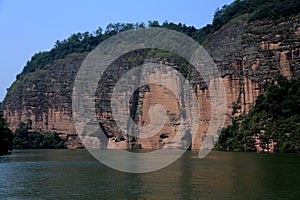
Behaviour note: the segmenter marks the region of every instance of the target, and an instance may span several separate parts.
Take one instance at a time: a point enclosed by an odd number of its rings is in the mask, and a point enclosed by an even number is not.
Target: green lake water
[[[99,199],[173,199],[255,199],[300,199],[300,154],[271,154],[219,152],[211,152],[205,159],[198,159],[198,151],[188,151],[177,161],[167,167],[155,172],[140,174],[123,173],[107,167],[96,160],[85,150],[67,150],[16,150],[10,155],[0,157],[0,199]]]

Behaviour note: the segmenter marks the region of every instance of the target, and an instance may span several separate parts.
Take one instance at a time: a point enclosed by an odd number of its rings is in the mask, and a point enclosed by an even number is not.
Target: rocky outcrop
[[[262,93],[269,82],[275,81],[279,74],[281,74],[289,78],[299,71],[299,65],[300,39],[297,31],[300,25],[299,20],[299,16],[291,17],[288,19],[282,19],[275,22],[269,20],[247,23],[247,14],[231,21],[219,31],[212,36],[207,42],[206,47],[214,59],[222,74],[227,93],[227,101],[229,109],[227,113],[235,107],[239,114],[246,114],[254,103],[257,96]]]
[[[226,124],[229,124],[234,115],[246,114],[253,105],[258,95],[262,93],[270,82],[275,81],[279,74],[289,77],[294,76],[300,69],[300,30],[299,15],[285,19],[274,21],[269,20],[248,22],[248,16],[244,15],[232,20],[205,41],[204,46],[211,55],[217,65],[222,76],[226,91],[227,107]],[[77,71],[86,54],[72,54],[63,59],[55,61],[44,70],[38,70],[16,81],[11,87],[3,103],[4,107],[4,115],[11,129],[15,130],[20,122],[25,122],[31,130],[47,132],[58,132],[62,138],[72,138],[69,148],[77,145],[78,140],[74,139],[76,132],[72,120],[71,101],[73,82]],[[151,57],[142,52],[134,52],[135,56],[138,55],[134,62],[130,62],[120,59],[112,64],[102,78],[96,97],[98,103],[97,114],[101,125],[109,139],[107,148],[111,148],[113,143],[123,148],[128,148],[129,140],[132,147],[156,149],[168,143],[175,136],[178,126],[178,100],[165,88],[155,85],[150,85],[146,87],[141,87],[133,97],[131,103],[131,107],[134,114],[132,117],[137,124],[144,126],[150,123],[148,112],[152,104],[159,103],[166,107],[168,119],[164,128],[148,139],[142,139],[130,137],[123,133],[115,123],[110,107],[110,94],[116,81],[128,70],[145,61],[160,64],[164,64],[175,69],[179,66],[175,58]],[[200,148],[210,122],[211,110],[209,91],[205,85],[201,83],[201,78],[192,83],[199,101],[200,112],[199,131],[192,143],[191,148],[196,149]]]
[[[50,132],[58,132],[61,138],[68,139],[68,134],[72,134],[76,133],[72,120],[71,96],[72,92],[74,79],[83,59],[85,58],[86,54],[74,54],[66,57],[65,59],[56,61],[53,65],[48,66],[46,70],[39,70],[26,76],[22,79],[15,81],[9,90],[4,102],[4,115],[7,120],[9,125],[12,130],[15,130],[21,122],[24,122],[28,127],[30,131]]]

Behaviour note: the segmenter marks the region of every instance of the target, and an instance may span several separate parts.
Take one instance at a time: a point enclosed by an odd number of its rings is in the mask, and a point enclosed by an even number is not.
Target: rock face
[[[71,103],[73,83],[77,71],[86,55],[85,53],[81,55],[77,54],[75,55],[70,55],[63,60],[58,60],[46,70],[39,70],[34,73],[30,74],[26,77],[24,79],[15,81],[9,90],[4,102],[4,115],[8,121],[9,126],[13,131],[17,128],[20,122],[25,122],[28,126],[29,130],[44,132],[58,132],[61,138],[68,139],[67,145],[71,144],[70,148],[75,146],[80,147],[80,142],[77,138],[74,144],[74,134],[76,131],[72,121],[72,114]]]
[[[226,125],[230,122],[233,115],[246,114],[254,104],[257,96],[263,92],[269,82],[275,81],[279,74],[289,77],[293,76],[300,70],[300,15],[276,21],[260,21],[248,22],[247,14],[234,19],[204,41],[204,46],[216,63],[222,76],[226,91],[227,107]],[[77,71],[86,54],[72,54],[61,60],[57,60],[45,70],[39,70],[29,74],[21,80],[17,80],[11,87],[3,103],[4,107],[4,115],[11,129],[15,130],[20,122],[25,122],[32,131],[57,132],[63,137],[72,139],[69,148],[79,145],[74,140],[75,129],[72,120],[71,101],[73,82]],[[131,103],[132,117],[137,124],[144,126],[150,123],[149,108],[156,103],[164,105],[167,111],[168,120],[163,128],[158,133],[147,139],[132,138],[125,135],[115,123],[110,107],[109,94],[118,78],[128,70],[139,64],[143,63],[146,56],[141,52],[138,59],[134,63],[126,62],[116,62],[111,65],[99,87],[96,97],[98,103],[97,112],[100,124],[109,138],[107,148],[111,148],[113,143],[123,148],[128,148],[129,140],[132,147],[156,149],[169,142],[175,135],[178,127],[179,105],[178,100],[165,88],[155,85],[140,88],[133,96]],[[199,100],[200,114],[199,128],[198,133],[192,143],[191,149],[200,148],[210,122],[211,110],[209,91],[200,79],[192,83],[194,89]],[[148,62],[167,65],[176,69],[178,64],[175,60],[156,57]]]

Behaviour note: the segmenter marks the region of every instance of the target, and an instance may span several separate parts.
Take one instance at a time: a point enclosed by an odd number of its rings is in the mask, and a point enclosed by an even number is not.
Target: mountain
[[[69,148],[80,146],[80,141],[76,135],[76,131],[72,119],[71,99],[74,78],[82,62],[90,51],[105,39],[122,31],[133,29],[152,27],[160,27],[172,29],[186,34],[202,44],[214,60],[222,76],[225,87],[227,103],[226,126],[236,117],[246,115],[250,108],[254,106],[256,98],[261,94],[282,75],[289,79],[297,75],[300,68],[300,3],[296,0],[271,0],[237,0],[230,4],[216,11],[213,23],[200,29],[182,24],[175,24],[166,22],[160,25],[157,21],[150,21],[147,27],[144,23],[138,24],[109,24],[105,32],[99,28],[93,35],[87,32],[75,34],[63,41],[57,41],[53,49],[47,52],[41,52],[34,55],[24,68],[10,88],[3,102],[4,114],[11,129],[15,130],[21,122],[24,122],[30,131],[55,132],[62,138],[66,140]],[[100,91],[97,97],[97,113],[100,124],[109,138],[109,143],[115,143],[124,148],[130,139],[134,146],[145,148],[158,148],[169,141],[176,133],[178,126],[178,112],[176,99],[162,103],[168,106],[168,122],[160,132],[147,140],[127,137],[117,126],[113,119],[111,110],[104,105],[109,104],[109,98],[103,95],[112,90],[116,78],[121,76],[125,69],[129,69],[142,63],[145,59],[153,63],[161,63],[176,69],[184,74],[190,66],[181,59],[169,53],[156,51],[136,51],[122,57],[112,64],[107,72],[107,77],[111,74],[112,79],[107,78],[105,92]],[[133,119],[142,125],[149,123],[148,109],[153,103],[161,101],[160,96],[169,92],[165,89],[150,85],[149,87],[140,88],[131,105],[134,109]],[[200,79],[192,83],[199,101],[199,105],[203,110],[200,114],[200,127],[197,135],[192,142],[192,149],[200,148],[210,122],[210,96],[207,88]]]

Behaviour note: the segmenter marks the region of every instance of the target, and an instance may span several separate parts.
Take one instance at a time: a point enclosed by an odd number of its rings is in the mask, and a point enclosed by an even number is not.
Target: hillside
[[[152,27],[163,27],[185,33],[203,45],[213,58],[221,73],[226,88],[227,108],[226,124],[230,124],[232,119],[238,116],[244,116],[255,103],[256,98],[261,94],[275,81],[282,75],[289,79],[297,74],[300,68],[300,28],[299,1],[295,0],[274,1],[260,0],[238,0],[233,3],[218,10],[215,14],[213,23],[200,29],[182,24],[176,24],[167,22],[160,24],[156,21],[150,21],[147,26],[143,23],[139,24],[109,24],[105,31],[100,28],[92,34],[87,32],[74,34],[64,41],[57,41],[53,49],[47,52],[41,52],[34,55],[24,68],[8,91],[3,103],[4,109],[4,115],[11,129],[15,130],[21,122],[24,122],[30,131],[55,132],[65,139],[70,148],[78,146],[80,142],[76,136],[76,131],[72,122],[71,99],[73,83],[76,73],[87,54],[102,41],[111,36],[125,30]],[[188,65],[177,57],[168,53],[142,51],[127,55],[109,67],[108,75],[118,77],[129,67],[133,67],[146,60],[153,63],[163,63],[180,71],[184,72]],[[192,145],[193,150],[199,148],[209,125],[210,111],[209,91],[201,83],[201,79],[192,83],[197,95],[200,100],[200,106],[205,110],[201,112],[200,129]],[[141,112],[135,114],[135,120],[145,121],[150,120],[142,113],[147,113],[148,106],[159,99],[161,88],[150,87],[150,89],[141,89],[137,102],[144,102],[135,105]],[[98,115],[100,124],[104,127],[107,135],[111,138],[109,142],[122,143],[128,139],[117,128],[111,116],[111,110],[99,109]],[[172,136],[176,118],[172,117],[176,112],[176,103],[169,108],[173,115],[169,115],[170,120],[169,125],[149,142],[143,141],[133,141],[145,148],[157,148],[166,140],[162,140],[161,135],[167,133]],[[109,100],[104,97],[99,96],[97,101],[107,104]],[[107,88],[112,88],[114,78],[107,82]],[[132,56],[138,57],[133,61],[129,61]]]
[[[244,116],[235,117],[231,125],[224,129],[221,134],[218,142],[216,148],[220,150],[239,151],[247,151],[272,152],[276,151],[285,152],[300,152],[300,81],[299,77],[288,80],[284,77],[280,77],[277,82],[273,82],[272,84],[263,94],[259,95],[254,106],[250,110],[248,114]]]

